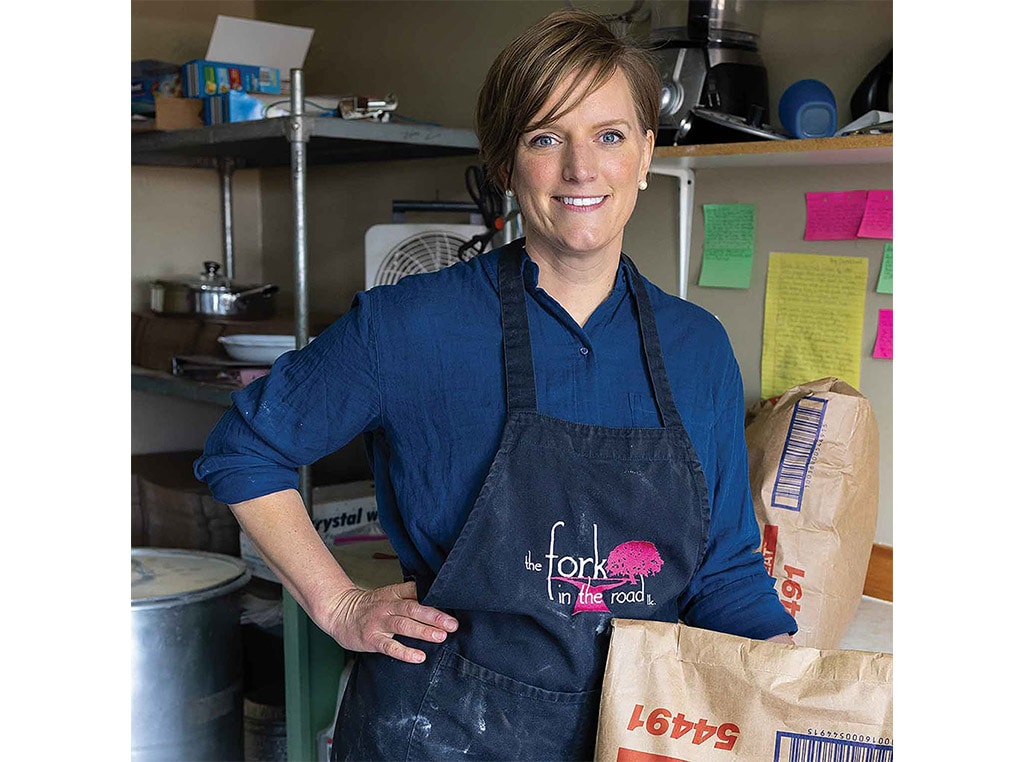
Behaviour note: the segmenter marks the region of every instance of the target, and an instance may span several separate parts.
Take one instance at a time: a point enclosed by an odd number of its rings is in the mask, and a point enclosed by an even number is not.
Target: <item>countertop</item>
[[[892,632],[893,616],[891,602],[862,595],[861,603],[847,631],[840,643],[840,648],[893,654],[892,646],[893,640]]]

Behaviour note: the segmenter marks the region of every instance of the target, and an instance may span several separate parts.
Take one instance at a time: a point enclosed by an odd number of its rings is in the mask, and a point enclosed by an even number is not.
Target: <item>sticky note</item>
[[[838,377],[855,387],[859,387],[864,308],[867,287],[868,259],[864,257],[846,257],[772,252],[770,256],[766,289],[761,368],[761,399],[776,396],[799,384],[830,376]]]
[[[869,190],[862,220],[857,233],[859,238],[893,238],[893,190]]]
[[[878,314],[878,321],[876,339],[873,351],[872,357],[882,359],[893,359],[893,309],[879,309]]]
[[[708,287],[737,288],[749,288],[754,249],[755,207],[751,204],[704,204],[704,235],[702,265],[698,285]]]
[[[868,190],[855,190],[836,192],[806,192],[806,213],[805,240],[856,240],[861,225],[868,196]]]
[[[893,294],[893,243],[885,243],[884,248],[883,259],[876,288],[876,293]]]

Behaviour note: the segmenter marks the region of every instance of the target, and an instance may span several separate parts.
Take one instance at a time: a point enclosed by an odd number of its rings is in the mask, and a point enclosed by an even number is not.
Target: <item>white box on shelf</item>
[[[313,523],[328,548],[361,537],[385,539],[385,534],[380,527],[377,517],[377,505],[372,481],[357,481],[313,488]],[[270,581],[280,582],[259,555],[254,545],[243,530],[239,532],[240,554],[254,576]]]

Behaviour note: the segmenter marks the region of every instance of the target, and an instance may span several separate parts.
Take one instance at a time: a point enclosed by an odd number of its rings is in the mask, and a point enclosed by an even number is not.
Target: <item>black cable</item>
[[[468,193],[480,212],[487,230],[472,237],[458,248],[459,259],[467,260],[483,252],[500,230],[504,227],[505,221],[503,214],[503,194],[485,175],[481,166],[471,165],[465,171],[465,180]]]

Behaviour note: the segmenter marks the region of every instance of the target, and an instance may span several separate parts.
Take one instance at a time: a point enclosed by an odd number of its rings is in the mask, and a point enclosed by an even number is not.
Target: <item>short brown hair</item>
[[[512,172],[517,141],[524,132],[552,123],[575,107],[588,95],[606,82],[618,69],[623,72],[630,87],[641,128],[657,133],[661,90],[660,76],[650,53],[639,45],[620,36],[596,13],[575,9],[563,9],[549,14],[531,26],[500,52],[488,71],[477,102],[476,125],[481,157],[488,177],[499,188],[506,187]],[[535,123],[530,123],[554,90],[568,75],[573,77],[565,98],[548,113],[540,115]],[[576,85],[592,74],[588,87],[571,102],[566,102]]]

